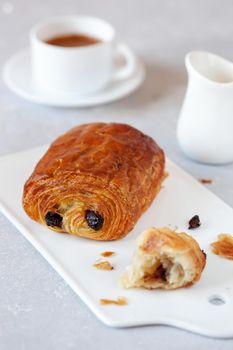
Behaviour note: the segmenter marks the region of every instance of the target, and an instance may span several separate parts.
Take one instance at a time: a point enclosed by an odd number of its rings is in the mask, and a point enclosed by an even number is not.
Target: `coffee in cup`
[[[44,92],[52,94],[61,93],[75,93],[81,95],[94,93],[108,85],[113,80],[119,80],[128,78],[134,72],[136,64],[134,55],[124,44],[117,44],[116,36],[114,28],[104,20],[87,16],[74,16],[76,15],[52,18],[38,24],[32,29],[30,34],[31,50],[32,75],[36,87]],[[125,62],[124,66],[120,68],[116,68],[115,63],[115,59],[117,55],[123,56]]]

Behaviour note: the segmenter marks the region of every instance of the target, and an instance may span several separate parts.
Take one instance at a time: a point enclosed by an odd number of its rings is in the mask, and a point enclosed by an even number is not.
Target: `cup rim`
[[[55,50],[63,51],[84,50],[88,50],[101,46],[105,44],[110,43],[115,40],[115,29],[110,23],[103,19],[98,17],[86,15],[64,15],[62,16],[57,16],[49,17],[45,19],[40,21],[32,27],[29,33],[29,35],[30,41],[34,41],[43,46]],[[38,32],[44,27],[50,24],[52,24],[60,21],[60,22],[72,20],[81,20],[79,19],[86,20],[96,20],[101,22],[105,25],[108,26],[112,33],[111,34],[111,38],[92,45],[85,46],[67,47],[53,45],[49,44],[42,40],[38,37]]]

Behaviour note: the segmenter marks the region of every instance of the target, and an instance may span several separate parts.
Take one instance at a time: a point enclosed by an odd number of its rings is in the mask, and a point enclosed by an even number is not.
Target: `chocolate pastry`
[[[185,233],[177,233],[167,228],[150,228],[142,233],[137,240],[137,247],[133,257],[132,264],[126,268],[126,270],[121,277],[121,282],[122,286],[127,288],[136,287],[143,287],[149,289],[175,289],[189,286],[198,281],[205,266],[206,259],[206,255],[200,248],[195,239]]]
[[[55,140],[37,165],[24,187],[23,198],[23,207],[27,214],[34,220],[57,232],[64,232],[96,240],[113,240],[122,238],[132,229],[144,211],[148,208],[160,189],[164,176],[165,157],[163,152],[153,139],[134,128],[128,125],[112,123],[94,123],[77,126]]]

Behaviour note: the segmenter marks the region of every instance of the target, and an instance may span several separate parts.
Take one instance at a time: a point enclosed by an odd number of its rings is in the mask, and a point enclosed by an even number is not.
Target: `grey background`
[[[50,108],[32,104],[15,96],[0,82],[0,155],[4,155],[50,142],[60,133],[81,122],[102,121],[118,121],[130,123],[153,136],[165,150],[168,156],[197,178],[210,177],[215,181],[208,188],[233,207],[233,165],[217,166],[200,165],[186,158],[179,149],[175,135],[176,124],[186,85],[186,74],[183,62],[185,53],[193,49],[202,49],[212,51],[233,61],[233,2],[229,0],[180,0],[174,1],[150,0],[95,0],[68,0],[64,1],[52,0],[12,0],[8,2],[0,0],[0,67],[12,54],[28,45],[28,32],[31,26],[39,20],[52,15],[80,13],[100,16],[109,21],[116,27],[119,39],[128,43],[146,65],[147,77],[143,86],[131,96],[109,105],[86,109],[62,109]],[[82,302],[41,256],[1,214],[0,217],[0,350],[27,349],[33,350],[42,349],[152,349],[233,349],[233,340],[220,340],[207,338],[169,327],[155,326],[127,329],[112,329],[101,324]]]

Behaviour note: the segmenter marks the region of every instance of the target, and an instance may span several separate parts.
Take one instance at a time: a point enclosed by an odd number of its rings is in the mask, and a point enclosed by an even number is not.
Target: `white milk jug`
[[[183,151],[190,157],[201,162],[213,164],[227,163],[233,161],[233,63],[213,54],[199,51],[193,51],[186,55],[185,62],[188,74],[188,87],[179,118],[177,132],[178,141]]]

